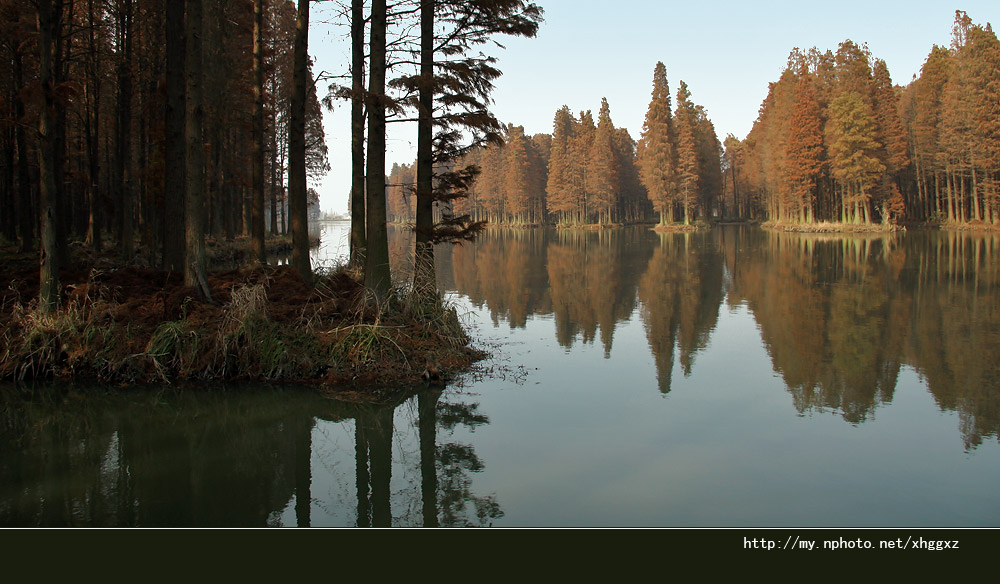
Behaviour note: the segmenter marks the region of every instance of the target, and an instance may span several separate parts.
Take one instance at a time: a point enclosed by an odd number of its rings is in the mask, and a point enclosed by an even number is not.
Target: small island
[[[456,312],[436,294],[405,287],[393,288],[379,303],[371,300],[355,272],[346,267],[318,272],[312,282],[304,281],[292,266],[219,267],[207,271],[208,298],[194,287],[184,285],[183,274],[118,262],[110,253],[94,256],[84,245],[72,245],[72,267],[60,272],[62,306],[47,314],[36,309],[39,281],[34,255],[5,248],[0,276],[11,284],[0,296],[0,334],[5,349],[0,355],[0,378],[20,381],[48,377],[89,378],[113,384],[224,380],[254,380],[305,383],[345,400],[379,402],[419,385],[428,362],[435,363],[435,383],[445,375],[465,369],[486,354],[472,348]],[[213,245],[216,259],[240,256],[248,244],[244,238],[241,245]],[[269,249],[278,250],[287,245],[285,238],[268,239]]]

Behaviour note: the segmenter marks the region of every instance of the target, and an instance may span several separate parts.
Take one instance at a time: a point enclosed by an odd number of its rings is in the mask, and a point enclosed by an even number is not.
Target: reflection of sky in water
[[[966,453],[958,429],[963,426],[962,414],[938,407],[922,376],[910,364],[901,366],[890,401],[874,401],[860,423],[846,422],[838,408],[818,405],[799,411],[761,336],[761,324],[745,300],[733,295],[720,305],[716,319],[699,336],[705,343],[692,351],[690,373],[684,376],[678,345],[674,345],[668,394],[658,391],[657,374],[641,303],[614,323],[611,353],[606,355],[600,331],[585,343],[580,330],[568,347],[557,342],[554,313],[529,314],[523,327],[511,327],[504,314],[492,312],[488,300],[472,302],[460,289],[448,295],[470,322],[474,339],[495,351],[493,364],[527,372],[520,383],[517,375],[476,381],[462,390],[472,392],[492,423],[464,435],[487,465],[475,479],[477,491],[497,492],[505,513],[498,525],[996,525],[1000,520],[1000,497],[989,487],[1000,478],[1000,452],[994,438]],[[720,264],[722,284],[729,290],[738,274]],[[690,265],[691,250],[669,269]]]
[[[324,268],[332,268],[347,261],[349,255],[350,245],[349,237],[350,231],[350,221],[321,221],[320,226],[320,245],[310,251],[310,258],[314,270]]]
[[[758,525],[995,525],[1000,518],[1000,499],[990,485],[1000,478],[1000,452],[993,443],[966,457],[956,432],[960,414],[940,411],[912,368],[903,368],[893,403],[879,408],[873,420],[853,427],[835,414],[797,415],[781,379],[774,373],[751,314],[742,306],[722,312],[711,343],[686,379],[676,366],[670,394],[656,392],[655,370],[641,325],[634,320],[618,329],[609,363],[599,343],[562,349],[552,337],[551,323],[535,320],[522,329],[480,327],[506,343],[500,351],[529,371],[524,385],[487,380],[472,387],[493,422],[474,436],[477,451],[488,464],[476,481],[477,489],[500,493],[506,515],[501,525],[600,525],[651,526]]]
[[[995,329],[954,348],[942,343],[974,308],[978,322],[995,316],[996,269],[960,272],[976,278],[964,287],[955,267],[927,268],[919,297],[913,292],[913,270],[949,241],[909,235],[895,255],[886,247],[808,247],[795,238],[752,236],[745,240],[682,238],[614,235],[558,236],[537,233],[488,233],[478,247],[438,255],[456,289],[446,295],[468,322],[475,342],[493,354],[482,366],[492,374],[464,374],[439,397],[439,416],[450,403],[476,407],[489,423],[437,425],[434,441],[440,509],[460,491],[467,520],[475,520],[474,504],[494,496],[504,515],[490,521],[497,526],[993,526],[1000,524],[1000,447],[990,431],[998,388],[988,384],[995,369],[973,350],[997,346]],[[356,429],[387,428],[390,475],[386,480],[393,525],[422,525],[420,416],[416,398],[357,422],[358,411],[307,392],[163,393],[152,406],[142,393],[113,394],[84,412],[83,423],[36,406],[40,453],[22,447],[22,438],[0,433],[1,504],[37,491],[53,501],[94,480],[162,498],[139,502],[157,518],[172,517],[156,505],[179,504],[180,516],[225,518],[224,512],[263,508],[271,525],[296,525],[301,443],[308,442],[309,517],[312,526],[354,526],[358,512]],[[882,333],[904,325],[911,328],[886,336],[900,353],[879,344],[882,369],[901,364],[888,395],[864,393],[871,388],[839,386],[856,371],[827,353],[801,367],[807,333],[789,324],[781,292],[812,278],[821,278],[813,304],[803,301],[802,309],[824,308],[823,340],[836,335],[865,342],[873,333],[857,323],[873,313]],[[576,273],[584,281],[617,288],[589,290],[596,298],[614,298],[617,310],[595,317],[601,308],[581,295],[551,292],[546,276],[551,273]],[[323,241],[312,260],[319,267],[346,260],[348,222],[322,223]],[[483,468],[467,467],[445,488],[445,452],[465,452]],[[45,467],[31,456],[54,459],[47,448],[62,435],[71,437],[70,464]],[[948,386],[954,356],[984,381],[983,387]],[[605,282],[582,268],[611,257],[619,262],[618,280]],[[101,445],[95,473],[72,452],[81,444]],[[801,377],[818,379],[825,393],[788,387],[789,367]],[[654,355],[654,337],[679,330],[666,355]],[[815,269],[823,249],[835,251],[835,269]],[[49,473],[38,485],[20,486],[18,474]],[[854,321],[836,322],[835,311],[858,309]],[[968,447],[979,418],[983,443]],[[685,309],[674,313],[652,302],[675,303]],[[844,407],[862,408],[861,417],[849,420]],[[588,324],[559,322],[568,316],[590,319]],[[267,502],[252,499],[257,492],[272,492]],[[893,258],[906,261],[886,277]],[[545,254],[553,240],[562,247],[554,254]]]

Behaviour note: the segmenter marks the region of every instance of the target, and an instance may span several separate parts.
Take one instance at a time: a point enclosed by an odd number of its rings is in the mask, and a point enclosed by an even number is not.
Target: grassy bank
[[[114,383],[139,383],[184,380],[250,379],[309,383],[357,399],[370,399],[364,388],[418,382],[430,355],[446,372],[465,368],[483,355],[471,349],[455,310],[443,304],[438,296],[398,288],[380,302],[369,295],[350,272],[340,270],[318,275],[314,282],[304,282],[291,267],[239,269],[208,274],[212,302],[202,299],[194,288],[184,286],[181,274],[132,266],[110,269],[82,266],[60,272],[64,300],[59,311],[46,315],[34,308],[38,287],[38,268],[9,271],[5,263],[0,279],[11,282],[0,298],[0,378],[19,380],[43,377],[86,377]]]
[[[657,224],[652,230],[661,233],[674,233],[693,232],[710,229],[711,225],[705,222],[696,222],[688,224],[679,223]]]
[[[859,224],[835,222],[791,223],[769,221],[761,224],[762,228],[781,231],[811,233],[885,233],[899,231],[906,231],[904,226],[892,224]]]
[[[933,224],[934,226],[943,230],[962,231],[975,231],[1000,232],[1000,223],[991,223],[980,220],[975,220],[966,222],[950,221],[945,221]]]

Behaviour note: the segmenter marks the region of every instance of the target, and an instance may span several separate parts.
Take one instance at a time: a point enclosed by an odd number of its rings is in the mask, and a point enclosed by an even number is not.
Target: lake
[[[380,407],[343,404],[302,389],[253,384],[119,389],[62,383],[36,388],[31,401],[4,385],[0,431],[0,525],[11,526],[759,526],[1000,526],[1000,240],[997,234],[922,231],[874,236],[775,233],[748,226],[721,226],[693,234],[659,234],[641,226],[588,232],[547,229],[489,230],[474,244],[437,248],[438,282],[491,358],[444,389],[426,390],[400,404]],[[332,267],[347,254],[347,223],[325,222],[313,265]],[[394,229],[392,251],[395,273],[405,275],[410,236]]]

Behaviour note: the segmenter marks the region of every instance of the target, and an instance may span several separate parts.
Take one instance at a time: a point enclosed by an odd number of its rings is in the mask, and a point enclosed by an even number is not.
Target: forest
[[[725,141],[724,167],[741,215],[789,222],[836,221],[847,223],[929,221],[938,224],[999,223],[1000,199],[997,182],[1000,159],[1000,45],[990,25],[975,25],[965,12],[956,12],[950,47],[933,46],[917,78],[904,87],[894,86],[885,62],[872,56],[866,46],[845,40],[836,51],[793,50],[779,80],[772,84],[751,132],[742,142],[729,135]]]
[[[4,249],[3,277],[12,283],[2,296],[0,375],[15,378],[80,371],[118,380],[184,377],[323,377],[377,365],[380,355],[358,348],[359,330],[368,332],[367,343],[401,346],[379,327],[390,313],[454,350],[459,361],[470,357],[454,318],[428,293],[399,308],[388,303],[418,297],[395,288],[389,269],[386,223],[385,151],[387,122],[417,121],[416,274],[412,290],[432,291],[433,243],[468,238],[482,227],[467,217],[432,213],[433,206],[464,195],[476,174],[473,170],[441,170],[475,144],[498,140],[500,124],[488,109],[497,60],[473,50],[497,35],[534,36],[543,17],[540,7],[520,0],[362,2],[336,4],[338,17],[350,32],[352,59],[329,78],[328,105],[339,99],[351,103],[353,152],[350,164],[352,223],[350,264],[336,274],[315,274],[310,264],[308,227],[310,184],[330,170],[315,75],[308,56],[310,1],[4,0],[0,103],[0,203]],[[290,233],[290,268],[266,268],[275,235]],[[425,361],[401,350],[402,363]],[[225,273],[241,257],[249,267]],[[240,351],[247,338],[260,350]]]
[[[771,84],[750,134],[720,141],[711,119],[683,80],[672,93],[664,62],[654,64],[650,103],[638,138],[614,124],[607,99],[594,111],[561,107],[554,113],[552,132],[528,135],[523,126],[499,121],[490,110],[493,86],[501,74],[497,60],[480,52],[495,36],[535,37],[544,11],[525,0],[422,0],[330,2],[351,40],[351,59],[340,72],[314,73],[308,53],[310,0],[0,0],[0,242],[4,251],[2,334],[8,348],[0,370],[5,377],[60,370],[67,361],[65,333],[92,335],[110,320],[125,327],[144,305],[147,331],[117,348],[119,360],[108,361],[108,343],[95,347],[86,362],[111,376],[222,375],[232,371],[250,318],[275,335],[274,354],[247,368],[265,376],[324,374],[332,359],[373,361],[377,352],[347,350],[359,329],[344,329],[304,351],[291,322],[275,324],[274,315],[294,313],[275,301],[313,307],[316,319],[361,318],[369,346],[394,344],[376,324],[397,289],[390,266],[387,223],[406,222],[413,230],[411,292],[434,290],[434,244],[472,239],[487,225],[609,226],[648,222],[679,229],[735,219],[807,230],[816,224],[880,229],[915,223],[964,228],[1000,225],[1000,44],[992,28],[956,11],[950,47],[933,46],[918,77],[904,87],[893,83],[887,65],[862,45],[846,39],[835,50],[793,49],[779,79]],[[330,171],[321,110],[338,102],[350,104],[352,156],[334,165],[351,176],[349,271],[320,283],[309,261],[308,210],[317,179]],[[415,125],[417,157],[413,164],[386,168],[386,126],[395,123]],[[263,267],[282,234],[302,290],[283,272],[221,272],[220,257]],[[184,335],[216,319],[233,324],[212,334],[218,354],[211,363],[199,361]],[[75,308],[80,311],[70,325],[34,317]],[[435,321],[418,301],[399,313],[425,323]],[[145,354],[143,367],[122,359]],[[277,360],[294,355],[294,365],[278,366]],[[26,353],[34,359],[28,368],[17,363]],[[141,288],[122,289],[117,277]],[[217,250],[244,245],[246,253]]]
[[[705,108],[692,102],[689,88],[682,80],[676,96],[677,106],[673,112],[665,65],[661,61],[655,65],[653,95],[640,139],[636,141],[626,129],[613,126],[609,102],[603,98],[596,121],[591,109],[574,114],[567,105],[555,112],[552,134],[526,135],[523,126],[505,125],[501,143],[475,147],[455,162],[456,166],[478,168],[478,178],[466,196],[453,202],[455,212],[465,214],[477,221],[508,225],[539,225],[551,223],[563,226],[614,225],[643,222],[658,214],[661,225],[672,224],[676,218],[688,224],[697,219],[725,216],[721,164],[722,148]],[[413,217],[413,170],[411,165],[395,165],[389,177],[389,218],[404,223]]]
[[[456,203],[456,208],[478,219],[501,224],[607,224],[622,223],[736,219],[805,227],[822,221],[836,224],[889,225],[919,222],[953,226],[998,225],[1000,202],[998,184],[1000,161],[1000,45],[990,25],[977,25],[961,10],[955,17],[950,47],[933,46],[918,77],[905,86],[894,85],[885,61],[872,55],[866,46],[846,39],[835,50],[793,49],[778,81],[771,83],[751,132],[742,140],[730,134],[720,143],[706,109],[693,103],[690,90],[682,80],[672,105],[665,65],[656,63],[652,95],[641,136],[635,141],[625,129],[613,127],[608,102],[602,102],[596,124],[589,109],[576,116],[566,106],[556,112],[551,134],[525,135],[523,127],[507,124],[503,144],[474,149],[459,164],[476,165],[481,173],[468,198]],[[412,219],[412,166],[401,165],[391,169],[389,195],[390,219],[405,222]]]
[[[306,91],[294,96],[296,9],[291,2],[164,2],[79,0],[35,2],[11,1],[0,3],[3,43],[0,151],[4,160],[2,178],[3,238],[25,252],[38,247],[51,275],[70,261],[68,243],[81,242],[98,254],[109,244],[127,264],[139,256],[145,265],[189,271],[185,256],[200,253],[205,237],[230,240],[251,233],[253,222],[260,221],[259,233],[286,234],[290,226],[288,170],[291,165],[294,110],[304,114],[301,130],[305,146],[302,158],[307,176],[314,181],[330,170],[315,79],[308,64],[300,84]]]

